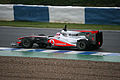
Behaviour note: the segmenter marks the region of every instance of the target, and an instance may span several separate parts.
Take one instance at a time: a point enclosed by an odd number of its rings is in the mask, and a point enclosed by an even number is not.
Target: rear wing
[[[96,42],[97,46],[101,47],[103,43],[103,32],[99,31],[100,32],[96,33]]]

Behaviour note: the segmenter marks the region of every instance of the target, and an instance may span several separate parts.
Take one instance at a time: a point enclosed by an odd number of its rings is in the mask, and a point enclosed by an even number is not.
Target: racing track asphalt
[[[2,56],[0,56],[0,80],[40,80],[120,80],[120,63],[116,62],[100,62],[94,61],[76,60],[69,60],[61,59],[43,58],[20,57]],[[59,29],[48,29],[30,28],[26,28],[8,27],[2,27],[1,25],[0,30],[0,47],[10,47],[10,43],[16,41],[16,38],[21,36],[30,35],[34,33],[43,33],[47,35],[53,35],[57,32],[61,30]],[[116,52],[120,52],[120,39],[119,34],[120,36],[120,31],[116,32],[112,31],[103,31],[104,33],[104,43],[101,49],[95,51],[103,51]]]
[[[10,43],[15,42],[18,37],[30,35],[36,34],[40,34],[40,33],[48,35],[56,35],[54,34],[62,29],[49,29],[45,28],[47,29],[43,28],[27,28],[21,27],[23,28],[19,27],[10,27],[0,26],[0,47],[11,47],[10,44]],[[108,52],[120,52],[120,31],[103,31],[103,35],[104,39],[103,41],[104,41],[102,48],[98,49],[99,50],[95,50],[93,51]]]

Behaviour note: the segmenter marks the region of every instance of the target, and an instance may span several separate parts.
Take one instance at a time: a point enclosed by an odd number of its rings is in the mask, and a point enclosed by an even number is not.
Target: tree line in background
[[[120,5],[120,0],[0,0],[0,4],[21,4],[36,5],[44,5],[59,6],[84,6],[99,7],[107,7],[105,6],[110,7],[119,7]]]

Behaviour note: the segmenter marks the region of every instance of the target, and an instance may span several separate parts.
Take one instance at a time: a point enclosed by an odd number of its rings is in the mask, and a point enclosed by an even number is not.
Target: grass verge
[[[33,22],[19,21],[0,21],[0,26],[6,26],[21,27],[29,27],[44,28],[63,28],[65,24],[68,24],[66,25],[70,28],[68,29],[88,29],[103,30],[120,30],[120,25],[103,25],[89,24],[78,24],[66,23],[53,23],[39,22]]]

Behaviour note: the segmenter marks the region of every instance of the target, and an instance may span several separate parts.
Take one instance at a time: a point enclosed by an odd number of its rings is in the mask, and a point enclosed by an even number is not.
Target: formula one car
[[[32,48],[34,43],[38,45],[40,48],[44,48],[51,47],[49,48],[57,47],[72,48],[76,48],[80,50],[96,49],[102,46],[103,40],[103,36],[101,31],[95,30],[97,31],[91,30],[77,30],[69,31],[67,30],[67,26],[65,26],[63,30],[60,31],[62,32],[57,32],[55,36],[46,36],[43,34],[41,34],[33,36],[27,36],[18,38],[18,42],[16,42],[17,47],[30,48]],[[15,46],[15,44],[12,44],[12,46]]]

